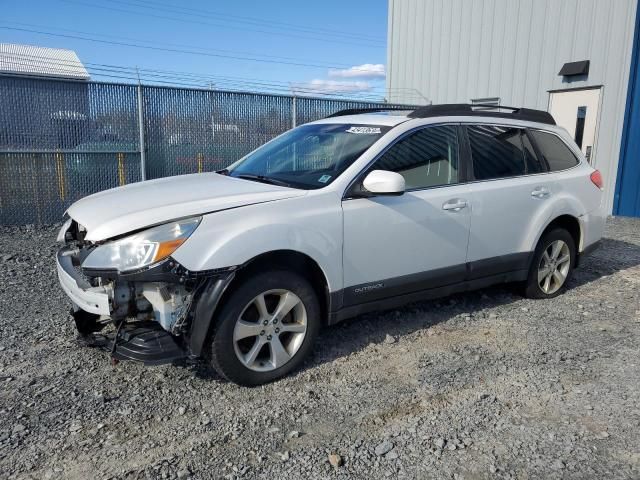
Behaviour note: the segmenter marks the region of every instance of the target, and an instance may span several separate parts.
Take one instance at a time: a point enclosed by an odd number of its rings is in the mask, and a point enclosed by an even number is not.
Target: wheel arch
[[[295,272],[309,280],[317,296],[321,311],[322,321],[325,326],[328,322],[332,299],[326,274],[315,260],[308,255],[295,250],[288,250],[284,249],[266,252],[258,255],[247,261],[243,264],[230,275],[228,282],[213,282],[198,301],[196,308],[194,322],[190,336],[190,351],[197,356],[201,356],[206,340],[214,331],[216,323],[215,314],[220,311],[237,287],[244,281],[253,274],[264,269],[283,269]],[[199,308],[202,302],[203,308]]]
[[[545,228],[540,232],[536,240],[534,247],[537,246],[543,236],[548,232],[556,228],[561,228],[569,232],[573,239],[575,244],[577,255],[582,250],[583,236],[583,230],[579,218],[569,214],[563,214],[558,216],[557,216],[547,224]]]
[[[226,296],[233,291],[234,287],[243,281],[243,279],[258,271],[266,269],[285,269],[299,274],[309,281],[314,289],[320,304],[323,322],[326,323],[328,315],[331,310],[331,297],[329,287],[329,282],[327,276],[317,261],[308,255],[296,250],[282,249],[266,252],[258,255],[243,264],[238,271],[234,279],[225,293]]]
[[[299,274],[310,282],[315,291],[320,305],[323,322],[326,325],[331,308],[331,297],[329,284],[327,276],[317,261],[308,255],[296,250],[282,249],[262,253],[253,257],[238,268],[233,279],[222,294],[216,308],[216,312],[224,305],[225,301],[231,294],[245,279],[259,271],[281,269],[292,271]]]

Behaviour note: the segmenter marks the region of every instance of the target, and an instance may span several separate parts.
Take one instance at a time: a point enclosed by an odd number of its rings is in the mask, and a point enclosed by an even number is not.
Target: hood
[[[73,204],[67,211],[70,217],[86,228],[87,232],[86,239],[90,241],[100,241],[146,227],[181,218],[249,205],[305,195],[306,191],[245,180],[212,173],[203,173],[171,177],[137,183],[100,192],[84,198]]]

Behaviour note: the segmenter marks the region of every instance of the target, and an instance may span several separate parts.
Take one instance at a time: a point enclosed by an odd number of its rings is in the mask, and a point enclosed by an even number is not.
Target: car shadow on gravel
[[[438,299],[412,303],[397,309],[361,315],[324,329],[320,334],[314,354],[305,364],[301,371],[311,369],[321,364],[335,360],[361,350],[372,344],[394,342],[400,337],[430,328],[460,315],[487,315],[484,311],[523,300],[518,284],[504,284],[470,292],[461,293]],[[603,239],[601,247],[583,260],[579,268],[575,270],[567,288],[574,289],[614,274],[619,271],[640,265],[640,246],[629,242],[611,239]]]

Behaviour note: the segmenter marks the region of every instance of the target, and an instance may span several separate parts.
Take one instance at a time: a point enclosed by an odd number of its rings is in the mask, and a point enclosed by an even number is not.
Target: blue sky
[[[75,50],[82,61],[94,68],[91,75],[102,74],[131,76],[133,71],[114,72],[111,66],[141,67],[144,75],[151,75],[150,70],[185,72],[199,75],[187,77],[181,74],[156,73],[154,78],[186,83],[214,83],[217,87],[286,90],[290,84],[301,91],[336,92],[351,96],[375,96],[383,94],[386,53],[387,0],[323,0],[319,3],[297,0],[241,0],[180,2],[176,0],[35,0],[37,1],[3,1],[0,26],[32,31],[23,31],[0,28],[0,42],[27,44]],[[80,37],[109,42],[145,45],[152,48],[143,48],[71,38]],[[67,37],[38,34],[34,30],[59,34]],[[247,58],[282,62],[276,63],[252,61]],[[185,50],[199,54],[171,51],[167,50]],[[115,78],[101,77],[105,80],[119,81]],[[241,60],[224,57],[246,57]],[[202,75],[216,77],[204,79]]]

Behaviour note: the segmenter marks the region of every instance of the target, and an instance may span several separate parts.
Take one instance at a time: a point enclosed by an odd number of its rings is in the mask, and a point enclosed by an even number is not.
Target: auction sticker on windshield
[[[346,132],[350,133],[359,134],[378,134],[382,133],[380,127],[357,127],[353,126],[346,130]]]

